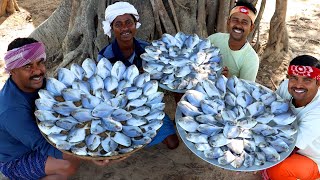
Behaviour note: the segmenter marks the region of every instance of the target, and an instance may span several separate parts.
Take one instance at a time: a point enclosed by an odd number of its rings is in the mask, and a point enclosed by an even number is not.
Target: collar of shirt
[[[132,62],[132,63],[127,59],[125,59],[120,49],[116,39],[112,42],[112,47],[113,53],[116,59],[117,59],[123,62],[126,66],[130,66],[130,65],[134,64],[138,67],[141,67],[142,65],[142,60],[141,62],[140,56],[141,54],[145,52],[145,51],[140,45],[138,41],[134,38],[134,52],[135,56],[128,58],[133,61]],[[136,56],[140,58],[136,58],[135,58]]]

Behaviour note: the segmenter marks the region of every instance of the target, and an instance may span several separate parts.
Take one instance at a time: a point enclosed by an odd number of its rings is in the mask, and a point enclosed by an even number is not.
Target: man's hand
[[[92,160],[93,163],[99,166],[104,166],[111,165],[111,164],[119,162],[127,158],[128,157],[120,157],[122,158],[111,160],[107,159],[103,160]]]
[[[225,66],[223,69],[222,74],[226,77],[228,78],[232,76],[230,74],[228,68],[228,67]]]

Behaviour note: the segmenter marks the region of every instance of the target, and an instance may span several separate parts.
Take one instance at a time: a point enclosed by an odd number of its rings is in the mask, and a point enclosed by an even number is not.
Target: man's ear
[[[16,73],[15,69],[13,69],[8,72],[12,75]]]
[[[316,80],[316,84],[318,87],[319,89],[320,85],[320,80]]]
[[[252,21],[251,24],[250,31],[254,31],[253,30],[255,26],[255,25]]]

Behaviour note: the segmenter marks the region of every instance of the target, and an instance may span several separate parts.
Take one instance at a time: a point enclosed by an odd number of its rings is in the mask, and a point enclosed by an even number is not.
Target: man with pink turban
[[[35,106],[35,100],[39,97],[38,90],[44,87],[45,81],[46,68],[44,63],[46,59],[45,47],[43,43],[37,41],[31,38],[17,38],[9,44],[8,51],[5,55],[4,59],[5,63],[5,69],[10,75],[0,92],[0,171],[6,176],[11,179],[28,180],[45,178],[54,179],[67,179],[67,177],[75,173],[81,160],[73,156],[63,153],[48,143],[39,130],[34,116]],[[109,161],[94,161],[95,164],[102,166],[108,164]]]

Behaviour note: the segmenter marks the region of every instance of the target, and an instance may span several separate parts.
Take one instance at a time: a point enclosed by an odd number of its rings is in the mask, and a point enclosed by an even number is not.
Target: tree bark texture
[[[8,14],[8,15],[12,14],[16,11],[20,11],[20,9],[18,5],[16,0],[0,0],[0,17],[5,15]]]
[[[47,64],[50,73],[54,73],[59,68],[68,66],[72,63],[81,63],[86,57],[96,59],[99,51],[111,42],[111,39],[103,33],[102,23],[105,19],[105,10],[107,6],[115,2],[115,0],[62,0],[60,5],[54,13],[31,34],[30,36],[45,43],[47,50],[47,55],[48,59]],[[139,13],[141,26],[137,32],[137,37],[150,42],[161,37],[163,33],[168,33],[174,35],[178,32],[181,31],[187,34],[191,34],[195,33],[204,38],[216,32],[227,32],[226,23],[228,18],[230,9],[230,2],[221,0],[170,0],[166,1],[162,0],[127,0],[135,6]]]
[[[250,41],[251,43],[254,38],[257,32],[260,28],[259,28],[262,17],[265,9],[266,1],[267,0],[262,0],[261,3],[260,8],[254,23],[255,26],[253,30],[249,35],[248,39],[249,43]],[[257,39],[256,43],[260,43],[259,42]],[[257,37],[258,40],[259,38]]]
[[[288,34],[286,26],[286,22],[285,17],[286,19],[287,4],[287,0],[277,0],[276,3],[276,7],[275,12],[270,22],[270,25],[269,36],[266,48],[264,53],[263,58],[267,59],[270,62],[282,62],[282,58],[288,51]]]
[[[223,0],[219,0],[219,10],[218,15],[217,28],[217,32],[227,32],[227,26],[226,24],[229,16],[230,8],[230,2],[228,1]]]

